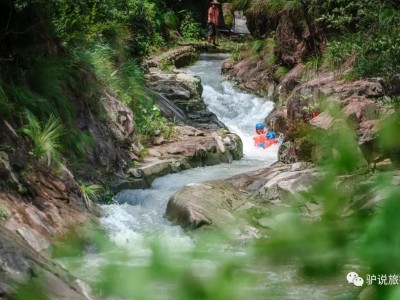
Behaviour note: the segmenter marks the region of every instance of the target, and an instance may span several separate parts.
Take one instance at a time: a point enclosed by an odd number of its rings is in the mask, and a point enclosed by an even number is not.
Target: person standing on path
[[[218,27],[219,21],[218,23],[219,17],[219,6],[218,8],[219,3],[215,0],[214,0],[209,4],[211,5],[208,10],[208,18],[207,22],[208,26],[208,42],[211,43],[211,40],[215,46],[216,45],[216,39]]]

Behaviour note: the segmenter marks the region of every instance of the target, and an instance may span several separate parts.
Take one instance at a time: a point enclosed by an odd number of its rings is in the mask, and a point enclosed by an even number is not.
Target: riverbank
[[[69,230],[78,233],[75,239],[86,240],[84,227],[97,223],[97,219],[102,213],[95,202],[96,184],[85,184],[75,178],[84,178],[85,182],[106,183],[112,178],[114,192],[127,187],[148,187],[155,178],[168,173],[205,165],[213,165],[242,158],[242,144],[237,135],[228,132],[217,119],[209,129],[207,121],[197,118],[198,127],[180,125],[173,128],[176,133],[172,138],[166,139],[159,135],[154,148],[147,148],[148,154],[141,162],[140,166],[126,167],[129,161],[140,161],[139,155],[143,148],[137,143],[132,111],[123,103],[109,93],[105,93],[101,109],[104,114],[102,120],[94,119],[90,111],[80,104],[78,118],[80,126],[88,129],[93,136],[96,147],[86,161],[80,162],[71,169],[65,164],[46,165],[44,161],[36,161],[28,153],[29,145],[16,129],[17,124],[2,120],[1,124],[2,132],[1,138],[3,146],[0,153],[0,175],[3,179],[0,208],[2,225],[4,229],[3,240],[7,236],[24,245],[19,251],[9,250],[19,248],[13,243],[5,242],[2,256],[8,267],[2,269],[5,278],[2,284],[2,291],[6,296],[15,293],[14,280],[31,280],[33,275],[45,272],[46,274],[40,293],[56,294],[68,298],[80,299],[91,298],[89,291],[83,282],[78,282],[66,272],[61,272],[51,259],[52,244],[61,240],[68,240]],[[195,87],[195,94],[186,99],[196,101],[196,105],[190,106],[199,109],[203,115],[212,116],[201,102],[201,92]],[[191,84],[195,78],[186,77],[181,73],[184,82]],[[9,251],[15,252],[15,257],[8,256]],[[22,149],[18,153],[12,149]],[[54,268],[43,267],[53,265]]]

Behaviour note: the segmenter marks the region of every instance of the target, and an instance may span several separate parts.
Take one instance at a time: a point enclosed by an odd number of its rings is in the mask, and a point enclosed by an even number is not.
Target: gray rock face
[[[224,124],[220,122],[214,113],[210,112],[201,97],[203,88],[199,77],[187,74],[176,69],[167,71],[162,70],[164,66],[169,66],[173,65],[177,67],[181,67],[189,64],[197,60],[199,55],[194,46],[184,46],[177,49],[172,50],[165,53],[160,56],[152,58],[144,64],[147,66],[148,72],[146,75],[146,80],[148,87],[152,90],[157,92],[172,102],[186,115],[185,124],[194,126],[201,129],[208,129],[217,130],[221,128],[225,128]],[[189,61],[182,58],[186,56],[193,57]],[[193,56],[194,52],[198,55]]]
[[[127,162],[133,159],[138,159],[138,148],[135,139],[135,129],[134,116],[132,110],[126,106],[123,102],[119,101],[113,96],[106,93],[99,102],[97,109],[99,109],[104,119],[103,121],[96,120],[90,112],[84,106],[78,110],[77,121],[79,128],[89,133],[94,141],[94,147],[88,152],[87,159],[93,164],[88,164],[86,171],[96,165],[120,171],[124,168]]]
[[[232,234],[234,238],[254,237],[258,236],[257,230],[235,216],[235,213],[246,203],[246,199],[240,191],[227,182],[219,181],[215,181],[211,183],[203,183],[189,184],[173,195],[169,200],[166,211],[166,218],[174,224],[178,224],[187,229],[195,229],[204,226],[211,226]]]
[[[217,130],[225,127],[218,119],[215,114],[209,111],[201,96],[202,92],[202,87],[200,77],[190,75],[176,70],[172,73],[167,74],[156,68],[152,68],[146,77],[149,88],[159,93],[172,102],[186,114],[186,123],[201,129],[210,129]]]
[[[16,238],[14,234],[4,227],[0,227],[0,258],[1,256],[0,273],[2,281],[0,287],[1,296],[9,296],[15,292],[14,287],[14,280],[42,280],[40,283],[43,289],[42,293],[53,299],[75,299],[79,300],[90,299],[85,294],[85,292],[73,277],[58,265],[33,250],[22,241]]]
[[[276,230],[294,216],[300,216],[308,221],[319,219],[323,212],[323,203],[317,198],[306,198],[310,195],[304,192],[311,188],[315,182],[324,177],[324,173],[309,163],[299,162],[291,164],[277,163],[269,167],[248,173],[237,175],[226,180],[194,184],[189,184],[174,194],[169,200],[166,212],[167,219],[188,229],[196,229],[202,227],[212,228],[234,232],[239,231],[244,237],[249,227],[255,226],[252,237],[257,237],[261,234],[268,234],[268,230]],[[379,184],[372,190],[364,188],[382,175],[371,176],[364,174],[358,175],[345,175],[336,177],[332,187],[343,193],[354,195],[336,212],[343,217],[349,216],[360,210],[368,212],[378,209],[385,197],[379,189]],[[394,186],[400,186],[400,175],[398,171],[391,171],[386,174]],[[252,226],[248,225],[250,219]]]
[[[10,163],[8,155],[6,152],[0,151],[0,178],[5,181],[7,181],[12,185],[18,189],[20,192],[22,189],[22,187],[12,169],[10,165]]]
[[[149,149],[149,155],[142,160],[140,166],[128,169],[127,174],[130,178],[128,180],[118,181],[113,185],[115,190],[118,191],[129,186],[133,189],[147,187],[151,185],[152,181],[156,178],[169,173],[178,172],[190,168],[201,166],[215,165],[221,163],[229,163],[243,157],[243,146],[239,136],[222,129],[216,132],[202,131],[194,127],[188,126],[176,126],[175,129],[178,133],[177,137],[164,142]]]
[[[166,211],[166,217],[172,222],[188,229],[196,229],[204,226],[230,232],[240,232],[239,236],[256,238],[262,234],[258,229],[249,230],[255,223],[265,228],[273,228],[275,211],[277,215],[290,212],[290,196],[308,189],[316,179],[322,174],[307,163],[286,164],[278,163],[269,167],[248,173],[235,176],[227,180],[193,184],[189,184],[174,194],[169,200]],[[306,208],[302,214],[307,218],[318,218],[322,208],[316,203],[307,203]],[[269,212],[263,215],[261,211]],[[254,233],[248,237],[249,232]]]

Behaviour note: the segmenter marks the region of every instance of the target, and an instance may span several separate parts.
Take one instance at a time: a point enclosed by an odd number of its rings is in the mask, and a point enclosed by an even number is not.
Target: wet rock
[[[127,140],[133,143],[134,129],[134,118],[132,110],[125,105],[125,104],[114,97],[106,93],[107,99],[106,101],[103,101],[103,108],[107,123],[107,128],[113,133],[116,140],[123,142]]]
[[[288,128],[287,125],[287,121],[286,114],[287,116],[286,110],[282,109],[274,109],[265,119],[265,124],[266,124],[271,127],[274,132],[279,133],[286,133]]]
[[[123,190],[128,189],[145,189],[150,187],[152,182],[148,182],[145,178],[136,178],[132,180],[128,179],[122,179],[116,180],[111,183],[111,186],[114,192],[117,193]]]
[[[156,157],[160,158],[160,164],[162,160],[174,159],[184,161],[191,166],[197,166],[212,165],[224,162],[230,162],[234,159],[240,159],[243,155],[243,146],[239,136],[233,134],[226,130],[221,130],[217,132],[204,132],[190,126],[176,126],[175,130],[181,134],[172,141],[167,141],[161,145],[154,145],[150,150],[159,154]],[[144,165],[148,163],[145,158]]]
[[[293,142],[287,141],[282,144],[279,148],[278,153],[278,161],[284,163],[289,164],[297,162],[299,159],[295,144]]]
[[[147,83],[151,89],[159,93],[171,101],[186,115],[187,123],[198,128],[206,128],[216,130],[225,126],[218,120],[215,114],[209,111],[201,96],[202,92],[201,78],[176,70],[171,73],[166,74],[162,71],[158,69],[152,69],[150,73],[146,75]]]
[[[233,69],[234,63],[233,59],[230,58],[225,60],[222,63],[221,68],[221,72],[222,74],[226,74],[227,73]]]
[[[16,188],[17,190],[21,191],[23,190],[22,186],[19,182],[11,167],[8,154],[4,151],[0,151],[0,178],[5,182],[7,182]]]
[[[84,291],[80,285],[76,282],[68,272],[56,263],[50,260],[38,253],[34,251],[17,235],[5,227],[1,226],[0,231],[0,255],[2,263],[0,269],[2,276],[2,282],[0,288],[3,297],[9,299],[14,291],[15,284],[14,280],[35,280],[40,282],[43,294],[52,299],[78,299],[76,300],[92,299],[93,295],[88,289]],[[28,233],[24,230],[24,236],[26,237]]]
[[[166,52],[159,56],[153,57],[146,61],[145,61],[144,65],[147,69],[152,68],[162,68],[165,66],[174,65],[177,67],[182,67],[196,61],[198,58],[199,54],[194,46],[183,46],[181,47],[172,49]]]
[[[176,193],[169,199],[166,211],[166,218],[175,224],[180,224],[183,228],[192,229],[196,229],[203,226],[211,226],[227,232],[235,237],[240,237],[257,236],[257,230],[253,228],[235,216],[235,212],[246,203],[246,199],[243,197],[242,193],[230,184],[222,181],[215,181],[211,183],[203,183],[189,184]]]
[[[135,178],[139,178],[143,177],[144,173],[142,169],[136,168],[132,168],[128,169],[126,173],[134,177]]]

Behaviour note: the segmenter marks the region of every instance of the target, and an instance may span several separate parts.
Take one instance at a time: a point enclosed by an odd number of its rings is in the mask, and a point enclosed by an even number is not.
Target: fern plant
[[[78,184],[85,204],[87,208],[89,211],[93,211],[93,200],[97,199],[99,194],[103,191],[103,187],[101,185],[95,184],[86,184],[82,182],[79,182]]]
[[[32,113],[28,112],[26,116],[27,118],[27,124],[21,127],[20,131],[27,135],[33,143],[33,149],[31,153],[34,157],[38,159],[42,159],[49,165],[54,161],[58,160],[60,156],[61,145],[60,140],[63,135],[63,128],[61,124],[59,119],[51,115],[43,125]]]

